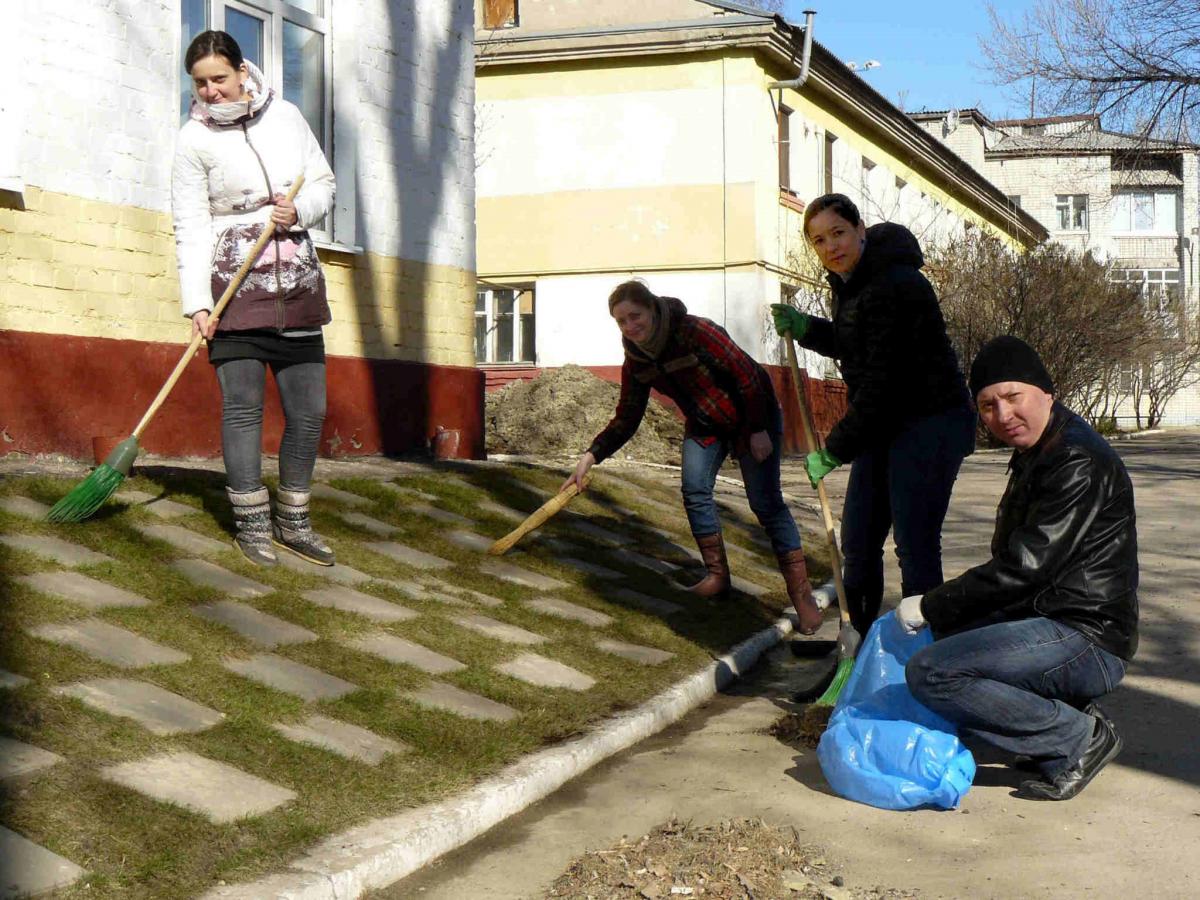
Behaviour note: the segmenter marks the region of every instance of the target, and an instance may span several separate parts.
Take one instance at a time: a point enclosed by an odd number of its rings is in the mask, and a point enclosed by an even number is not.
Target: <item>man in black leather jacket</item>
[[[1019,794],[1032,799],[1062,800],[1074,797],[1121,750],[1122,742],[1113,725],[1093,701],[1116,687],[1137,647],[1138,572],[1133,489],[1125,467],[1110,445],[1078,416],[1053,400],[1054,385],[1034,350],[1015,337],[999,337],[984,345],[971,368],[970,386],[982,419],[994,436],[1014,448],[1008,485],[998,510],[990,560],[926,593],[904,598],[897,616],[910,632],[929,624],[937,640],[913,656],[905,672],[914,697],[958,726],[960,733],[1016,754],[1038,770],[1042,778],[1022,783]]]

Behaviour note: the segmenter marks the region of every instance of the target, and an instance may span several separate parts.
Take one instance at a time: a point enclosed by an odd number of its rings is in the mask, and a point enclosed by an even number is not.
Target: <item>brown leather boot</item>
[[[799,619],[799,631],[803,634],[810,635],[816,633],[822,622],[822,613],[813,599],[811,586],[808,579],[805,556],[801,548],[777,555],[778,564],[785,581],[788,594]]]
[[[701,581],[689,588],[690,592],[704,598],[716,597],[726,594],[730,587],[730,573],[722,535],[718,533],[710,535],[694,536],[707,572]]]

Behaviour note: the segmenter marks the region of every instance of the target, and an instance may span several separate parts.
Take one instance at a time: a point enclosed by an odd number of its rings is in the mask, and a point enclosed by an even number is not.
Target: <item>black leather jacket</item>
[[[1009,482],[998,508],[991,560],[925,594],[920,609],[934,631],[953,631],[987,615],[1003,611],[1009,619],[1045,616],[1080,631],[1096,645],[1128,661],[1137,650],[1138,571],[1134,500],[1131,482],[1124,465],[1111,446],[1075,413],[1055,402],[1045,433],[1033,448],[1013,455]]]
[[[888,442],[911,421],[955,408],[969,409],[969,397],[965,380],[948,337],[938,299],[931,285],[920,271],[925,261],[917,239],[905,226],[886,222],[867,227],[864,253],[847,282],[831,272],[827,277],[833,293],[832,320],[814,317],[799,344],[820,354],[837,359],[848,390],[848,411],[827,436],[826,448],[843,463],[849,462],[870,447]]]

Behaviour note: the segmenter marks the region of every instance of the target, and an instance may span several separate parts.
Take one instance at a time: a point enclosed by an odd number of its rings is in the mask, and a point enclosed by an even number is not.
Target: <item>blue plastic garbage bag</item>
[[[843,797],[884,809],[905,810],[926,807],[953,809],[971,787],[976,768],[972,754],[960,744],[953,725],[915,701],[905,682],[905,664],[919,650],[933,641],[928,627],[911,636],[905,632],[892,612],[876,621],[858,651],[855,665],[817,748],[819,763],[832,788]]]

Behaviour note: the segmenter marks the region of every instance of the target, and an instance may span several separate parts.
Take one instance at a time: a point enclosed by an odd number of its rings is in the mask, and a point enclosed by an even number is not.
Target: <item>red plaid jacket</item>
[[[652,388],[673,400],[685,414],[685,434],[707,444],[719,439],[731,440],[735,458],[747,452],[749,435],[767,430],[776,401],[773,387],[765,370],[731,339],[726,331],[711,320],[687,314],[685,305],[676,298],[664,298],[668,302],[671,334],[658,360],[651,359],[630,342],[623,339],[626,357],[622,368],[620,396],[615,416],[588,448],[598,462],[612,455],[632,437],[641,423]]]

